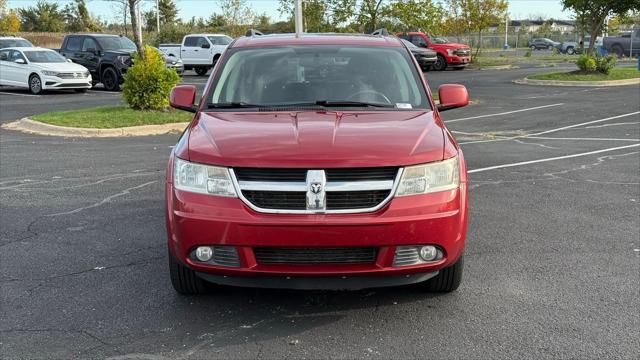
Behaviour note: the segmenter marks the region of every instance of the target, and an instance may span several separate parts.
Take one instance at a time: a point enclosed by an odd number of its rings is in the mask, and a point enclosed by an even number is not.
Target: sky
[[[560,0],[509,0],[509,13],[511,19],[521,19],[528,18],[529,16],[560,19],[571,19],[571,12],[564,11]],[[219,2],[215,0],[174,0],[179,10],[179,16],[183,19],[187,20],[193,17],[201,17],[208,18],[211,14],[220,12]],[[270,17],[272,21],[283,20],[285,17],[280,14],[278,10],[279,0],[247,0],[248,3],[258,15],[263,13]],[[114,19],[115,15],[115,7],[114,3],[107,0],[87,0],[87,5],[91,14],[99,17],[104,20],[110,21]],[[7,0],[9,9],[34,6],[37,0]],[[145,10],[150,9],[155,7],[155,0],[143,0],[142,6]],[[72,2],[72,0],[47,0],[59,3],[62,7],[67,3]]]

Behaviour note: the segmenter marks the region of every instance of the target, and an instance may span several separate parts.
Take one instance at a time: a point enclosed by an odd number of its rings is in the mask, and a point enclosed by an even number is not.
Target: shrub
[[[133,65],[129,68],[124,77],[123,92],[123,97],[126,104],[130,107],[137,110],[163,110],[169,105],[169,94],[171,90],[178,82],[180,78],[176,72],[172,69],[167,69],[162,55],[157,51],[149,46],[144,46],[144,59],[137,54],[133,54]]]
[[[531,49],[529,49],[525,52],[524,57],[528,57],[527,58],[532,56],[532,52]]]
[[[556,56],[559,55],[559,50],[557,48],[553,47],[551,53],[552,51],[552,56]]]
[[[581,71],[586,72],[595,72],[597,68],[596,60],[588,55],[584,54],[579,57],[579,58],[576,63],[576,64]]]
[[[602,57],[596,57],[596,70],[601,73],[608,75],[610,74],[611,70],[615,67],[617,60],[615,56],[609,55],[610,56]]]

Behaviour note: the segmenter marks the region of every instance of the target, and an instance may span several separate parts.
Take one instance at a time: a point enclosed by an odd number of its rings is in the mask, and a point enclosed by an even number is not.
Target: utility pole
[[[302,12],[302,0],[295,0],[294,11],[295,31],[296,37],[298,37],[303,33]]]
[[[508,24],[509,26],[508,12],[505,16],[505,37],[504,50],[507,50],[509,46],[508,45]]]
[[[157,29],[157,33],[161,32],[160,31],[160,19],[159,4],[159,0],[156,0],[156,13]]]

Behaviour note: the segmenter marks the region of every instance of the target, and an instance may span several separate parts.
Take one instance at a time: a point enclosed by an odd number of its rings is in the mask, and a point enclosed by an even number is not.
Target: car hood
[[[303,167],[308,168],[398,166],[443,160],[444,135],[442,124],[433,111],[416,111],[320,112],[255,112],[233,113],[229,112],[203,113],[192,123],[189,134],[188,154],[190,161],[201,163],[226,166],[261,167]]]
[[[87,71],[87,68],[81,65],[75,63],[65,62],[59,63],[32,63],[34,66],[44,70],[56,71],[61,72],[82,72]]]
[[[468,49],[470,48],[469,46],[465,44],[451,43],[447,43],[445,44],[433,44],[433,47],[436,47],[448,49],[460,49],[460,48],[464,49]]]

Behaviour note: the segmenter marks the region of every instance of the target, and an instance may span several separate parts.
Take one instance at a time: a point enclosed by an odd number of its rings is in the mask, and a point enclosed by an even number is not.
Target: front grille
[[[372,190],[368,191],[337,192],[327,192],[327,209],[357,209],[370,208],[375,206],[384,200],[389,194],[391,190]]]
[[[350,247],[328,248],[287,248],[265,247],[258,247],[253,249],[258,264],[295,264],[299,265],[330,264],[366,264],[375,262],[377,254],[377,248],[371,247]]]
[[[454,53],[459,56],[469,56],[470,54],[470,50],[468,49],[457,49]]]
[[[82,79],[86,77],[83,72],[78,72],[74,73],[59,73],[58,72],[57,77],[64,79],[76,79],[74,78]]]
[[[323,170],[312,170],[296,168],[283,169],[263,168],[234,168],[233,173],[240,189],[243,201],[256,211],[273,212],[290,212],[297,213],[306,211],[310,213],[339,212],[362,212],[378,210],[391,196],[399,171],[399,167],[371,167],[369,168],[334,168]]]
[[[253,204],[261,208],[270,209],[297,210],[306,210],[306,192],[266,191],[243,190],[243,194],[247,200],[248,200]]]

